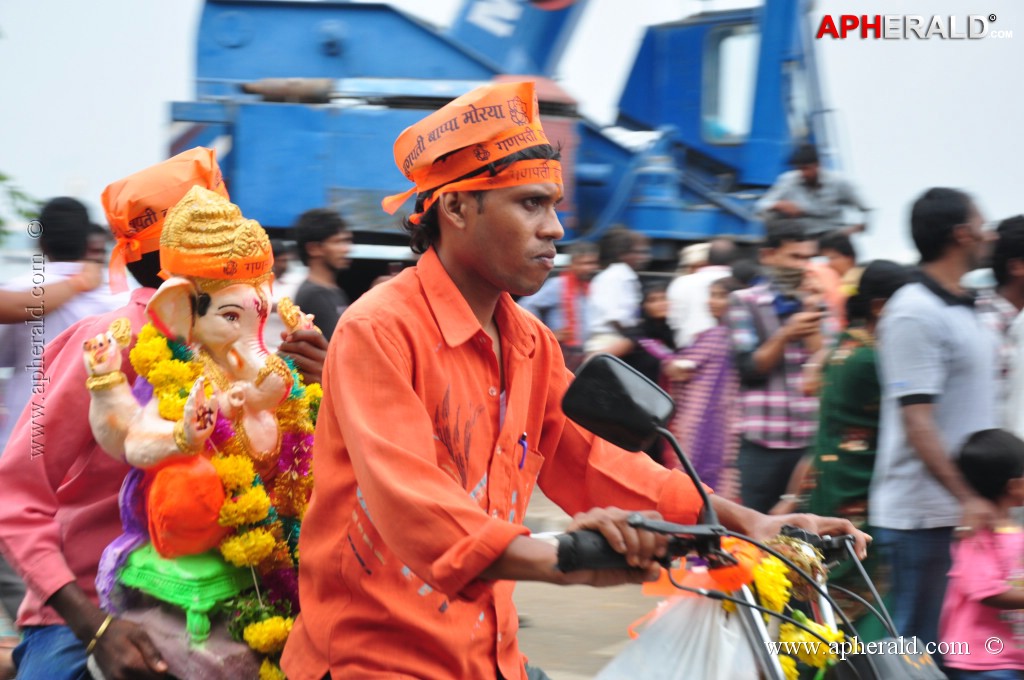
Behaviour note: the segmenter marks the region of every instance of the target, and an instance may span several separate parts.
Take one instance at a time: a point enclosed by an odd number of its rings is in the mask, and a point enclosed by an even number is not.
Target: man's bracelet
[[[100,639],[104,634],[113,620],[114,620],[114,616],[112,614],[108,614],[88,645],[86,649],[86,655],[88,656],[92,654]]]

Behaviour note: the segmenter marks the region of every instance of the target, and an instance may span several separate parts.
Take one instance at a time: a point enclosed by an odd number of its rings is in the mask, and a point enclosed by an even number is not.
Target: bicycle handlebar
[[[656,562],[669,569],[673,558],[684,556],[695,551],[706,557],[711,556],[724,564],[735,563],[728,554],[718,551],[717,540],[726,532],[723,527],[711,525],[679,525],[634,515],[628,520],[631,526],[658,533],[669,534],[667,555]],[[564,573],[587,569],[626,569],[633,568],[626,561],[625,556],[615,550],[599,531],[592,530],[580,530],[557,535],[557,546],[558,569]],[[853,540],[852,536],[819,536],[793,526],[785,526],[782,531],[782,535],[802,540],[820,550],[825,556],[827,561],[836,561],[847,556],[846,544]]]
[[[783,536],[798,539],[819,550],[824,557],[823,563],[827,565],[839,563],[848,557],[850,553],[847,546],[853,544],[854,540],[853,535],[825,536],[820,536],[791,525],[785,525],[779,535]]]

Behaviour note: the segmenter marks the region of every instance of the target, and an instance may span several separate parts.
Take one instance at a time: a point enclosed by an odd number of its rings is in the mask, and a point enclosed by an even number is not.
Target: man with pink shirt
[[[112,281],[124,280],[124,270],[115,271],[121,261],[143,287],[133,291],[128,305],[106,315],[88,318],[70,327],[47,346],[44,354],[45,374],[41,391],[19,418],[0,462],[0,478],[4,479],[4,492],[0,497],[0,549],[25,580],[29,590],[17,617],[24,636],[14,655],[20,678],[90,678],[86,669],[87,645],[94,641],[92,655],[108,680],[125,677],[139,678],[160,677],[168,670],[144,629],[132,623],[117,618],[101,630],[107,614],[98,607],[95,580],[102,550],[122,532],[117,493],[130,467],[106,454],[94,440],[88,421],[89,401],[81,349],[85,341],[107,330],[112,320],[123,317],[130,321],[134,337],[148,320],[144,308],[160,283],[159,239],[163,210],[171,207],[195,184],[223,192],[221,174],[210,149],[194,149],[159,165],[184,163],[196,178],[167,186],[163,193],[148,197],[150,209],[161,218],[142,232],[133,231],[128,214],[118,214],[116,197],[104,192],[104,207],[118,243],[112,263]],[[278,351],[291,356],[307,381],[318,381],[326,344],[316,331],[300,331],[287,338]],[[131,383],[137,377],[124,350],[123,370]]]

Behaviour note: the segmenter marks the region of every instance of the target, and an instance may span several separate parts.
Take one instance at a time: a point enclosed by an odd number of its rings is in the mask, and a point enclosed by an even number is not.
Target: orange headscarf
[[[125,264],[139,260],[143,254],[158,250],[165,218],[169,210],[194,186],[201,186],[212,190],[227,198],[228,194],[213,149],[197,147],[108,185],[102,195],[102,204],[116,241],[110,261],[110,283],[114,293],[127,290]]]
[[[541,125],[538,102],[533,82],[512,82],[482,86],[456,99],[402,132],[394,146],[395,164],[415,186],[402,193],[386,197],[382,202],[383,209],[391,215],[413,194],[434,191],[424,202],[423,211],[409,216],[415,224],[442,193],[493,189],[539,182],[552,182],[562,186],[561,164],[555,160],[542,159],[518,161],[496,175],[485,174],[460,181],[455,180],[519,151],[549,143]]]

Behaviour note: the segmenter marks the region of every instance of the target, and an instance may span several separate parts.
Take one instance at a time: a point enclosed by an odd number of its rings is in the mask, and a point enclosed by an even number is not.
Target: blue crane
[[[656,258],[672,259],[679,244],[725,234],[742,241],[756,241],[764,230],[752,206],[783,169],[794,144],[810,140],[829,148],[805,0],[771,0],[747,9],[704,12],[684,20],[648,27],[620,98],[616,130],[604,129],[578,114],[576,101],[553,80],[560,58],[587,6],[586,0],[465,0],[451,28],[440,29],[384,3],[265,0],[206,0],[197,37],[195,101],[172,103],[173,154],[201,143],[216,148],[233,198],[246,213],[271,229],[288,227],[303,210],[333,206],[353,225],[359,244],[405,244],[396,218],[380,211],[380,198],[408,187],[392,161],[392,145],[398,133],[430,110],[486,81],[526,75],[536,77],[545,129],[562,144],[566,186],[563,219],[569,240],[598,238],[612,226],[623,223],[652,237]]]

